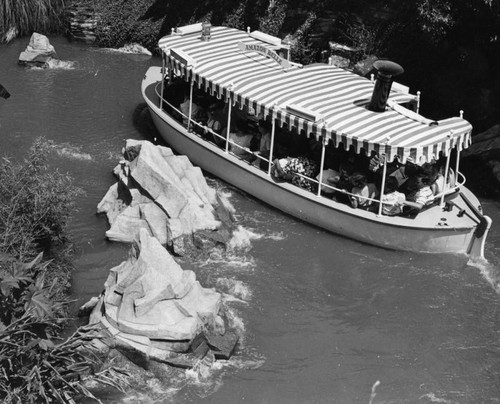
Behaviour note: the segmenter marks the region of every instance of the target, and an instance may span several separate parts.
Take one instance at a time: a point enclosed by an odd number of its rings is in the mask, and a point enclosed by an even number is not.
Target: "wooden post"
[[[420,107],[420,102],[421,92],[419,91],[417,91],[417,95],[416,93],[417,99],[416,112],[418,115]]]
[[[320,166],[320,170],[318,188],[317,197],[321,196],[321,190],[322,186],[324,165],[325,157],[326,146],[328,142],[328,141],[325,136],[322,139],[322,149]]]

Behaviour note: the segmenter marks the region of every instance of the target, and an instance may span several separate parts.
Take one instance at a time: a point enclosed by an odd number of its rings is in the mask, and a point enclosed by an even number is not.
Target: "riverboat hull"
[[[150,111],[153,121],[161,136],[176,152],[187,156],[193,164],[279,210],[333,233],[376,246],[396,250],[431,253],[448,253],[467,254],[473,257],[484,257],[484,245],[491,221],[488,217],[482,215],[479,201],[468,189],[462,186],[459,191],[450,196],[446,209],[437,205],[426,209],[413,218],[380,216],[375,213],[353,208],[326,197],[319,196],[286,182],[277,182],[265,171],[250,164],[190,131],[159,107],[160,99],[157,89],[161,79],[161,71],[159,67],[151,67],[147,72],[142,83],[142,93]]]

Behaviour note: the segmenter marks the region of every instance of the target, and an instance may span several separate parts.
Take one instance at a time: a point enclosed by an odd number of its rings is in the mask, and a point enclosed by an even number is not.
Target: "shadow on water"
[[[161,137],[152,120],[151,115],[146,103],[139,103],[133,112],[132,121],[134,126],[137,130],[140,133],[148,140],[153,141],[156,143]]]

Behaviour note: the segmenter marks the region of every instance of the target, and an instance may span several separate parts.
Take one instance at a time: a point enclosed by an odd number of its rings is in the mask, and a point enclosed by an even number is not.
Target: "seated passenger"
[[[336,187],[340,179],[340,173],[332,169],[323,170],[322,179],[322,183],[330,186],[321,185],[321,193],[327,196],[332,196],[336,191],[328,186]],[[315,177],[319,182],[320,178],[320,173]]]
[[[189,116],[190,101],[189,92],[186,92],[184,99],[180,106],[180,110],[183,115],[182,117],[182,121],[183,125],[187,127]],[[191,119],[194,119],[199,112],[200,109],[198,105],[193,101],[191,104]]]
[[[398,187],[398,182],[396,178],[391,176],[387,176],[384,188],[384,194],[381,199],[382,205],[382,214],[392,216],[398,215],[402,213],[406,198],[404,194],[397,191]]]
[[[432,190],[430,186],[433,181],[432,178],[432,174],[424,168],[420,167],[417,171],[415,175],[409,178],[406,184],[406,200],[405,205],[415,209],[420,210],[429,202],[433,201],[434,197]]]
[[[359,173],[354,173],[349,179],[351,186],[351,193],[355,195],[349,195],[349,202],[353,208],[362,208],[367,209],[373,205],[374,205],[375,201],[371,200],[377,198],[378,194],[377,186],[373,183],[368,183],[366,175]]]
[[[273,171],[273,175],[278,179],[289,181],[293,184],[309,191],[313,191],[315,187],[315,182],[303,177],[314,178],[318,171],[318,165],[313,160],[303,156],[298,157],[290,157],[282,159],[276,159],[274,162]]]
[[[235,126],[233,130],[229,133],[229,140],[235,144],[230,144],[230,149],[233,154],[241,158],[248,158],[253,155],[250,152],[250,146],[252,139],[254,135],[249,132],[248,126],[245,121],[238,121]]]
[[[222,112],[224,107],[216,103],[214,103],[209,106],[208,111],[208,117],[206,126],[209,131],[207,131],[207,139],[214,141],[214,143],[221,147],[225,144],[225,139],[221,138],[224,132],[225,124],[225,120]],[[216,135],[221,135],[220,137]]]
[[[438,195],[442,193],[447,191],[455,186],[456,182],[456,178],[455,173],[453,169],[449,168],[448,172],[448,176],[445,183],[444,173],[445,171],[445,164],[440,163],[436,163],[437,174],[436,178],[431,187],[433,191],[434,195]]]

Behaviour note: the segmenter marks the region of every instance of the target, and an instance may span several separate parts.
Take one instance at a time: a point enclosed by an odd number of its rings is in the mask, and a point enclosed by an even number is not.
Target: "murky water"
[[[146,380],[124,396],[118,394],[102,397],[105,403],[237,403],[343,403],[439,403],[500,403],[500,203],[483,200],[485,210],[494,220],[486,248],[487,263],[468,263],[464,257],[448,255],[424,255],[387,251],[335,236],[286,216],[217,180],[211,178],[209,182],[227,195],[237,211],[239,229],[229,252],[223,255],[216,252],[207,260],[181,263],[185,269],[193,269],[204,286],[216,288],[225,294],[227,303],[243,332],[243,339],[236,356],[228,363],[220,363],[207,379],[201,380],[189,372],[177,372],[176,376],[164,381]],[[13,95],[7,100],[0,99],[0,154],[21,159],[36,136],[44,136],[54,142],[53,166],[71,174],[85,191],[70,227],[77,249],[72,291],[76,308],[101,291],[109,269],[126,258],[129,246],[106,242],[103,235],[107,227],[106,219],[95,215],[96,206],[114,180],[111,171],[118,162],[125,138],[149,139],[133,126],[134,109],[141,103],[140,82],[149,64],[159,64],[159,60],[145,56],[118,54],[69,43],[63,38],[51,38],[60,59],[68,62],[47,70],[25,68],[17,65],[18,56],[28,43],[28,37],[0,47],[0,81]]]

